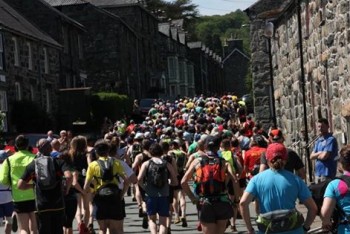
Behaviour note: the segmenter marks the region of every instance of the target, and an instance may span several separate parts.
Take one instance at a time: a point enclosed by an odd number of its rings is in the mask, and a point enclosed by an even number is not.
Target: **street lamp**
[[[272,57],[271,48],[271,38],[273,37],[274,31],[274,26],[272,22],[267,22],[265,26],[264,35],[267,39],[268,43],[269,65],[270,71],[270,96],[271,116],[274,126],[277,127],[276,110],[275,103],[274,90],[273,71]]]

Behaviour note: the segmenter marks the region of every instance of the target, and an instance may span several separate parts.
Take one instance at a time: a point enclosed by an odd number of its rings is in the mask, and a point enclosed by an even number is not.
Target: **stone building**
[[[222,64],[223,62],[224,74],[224,91],[229,92],[241,97],[249,92],[247,87],[246,80],[247,73],[250,60],[249,56],[244,53],[243,45],[243,41],[240,39],[230,39],[226,41],[224,48],[224,54]]]
[[[212,94],[222,94],[224,91],[223,70],[222,67],[222,58],[214,53],[200,41],[195,42],[188,42],[188,46],[190,51],[188,58],[193,62],[194,66],[194,70],[195,94],[203,94],[207,95]]]
[[[160,35],[159,40],[160,43],[159,46],[161,50],[161,57],[164,61],[165,67],[165,85],[166,95],[172,98],[176,98],[178,95],[183,96],[193,96],[195,84],[194,83],[194,67],[192,62],[188,58],[188,49],[185,34],[182,29],[175,25],[171,22],[167,22],[163,23],[159,23],[159,31]]]
[[[350,67],[349,53],[350,31],[350,22],[349,18],[350,0],[338,0],[328,1],[314,0],[304,1],[260,0],[246,10],[251,20],[252,52],[252,68],[254,80],[255,100],[255,107],[262,111],[256,111],[258,119],[265,120],[264,115],[269,106],[267,94],[269,66],[266,45],[267,40],[263,36],[264,28],[267,22],[273,22],[274,28],[271,40],[272,61],[274,85],[274,94],[278,124],[283,129],[289,143],[293,139],[297,139],[301,130],[307,128],[309,140],[317,134],[316,123],[320,117],[328,118],[331,130],[337,138],[340,146],[350,137],[350,100],[348,96],[350,89],[350,75],[348,71]]]
[[[82,35],[84,34],[85,30],[84,26],[63,14],[51,6],[43,0],[33,0],[29,1],[17,0],[4,0],[10,5],[24,16],[31,22],[41,29],[40,30],[51,36],[56,41],[62,45],[63,49],[60,53],[59,84],[59,88],[72,88],[85,86],[86,78],[86,73],[82,63],[84,56],[82,48]]]
[[[85,1],[80,1],[50,0],[50,4],[64,14],[80,23],[86,28],[86,32],[82,37],[82,41],[84,58],[83,62],[86,69],[87,78],[86,85],[92,87],[92,91],[112,91],[127,95],[131,97],[141,97],[142,89],[142,83],[139,71],[140,66],[139,62],[139,58],[142,48],[138,48],[138,38],[134,30],[129,27],[120,17]]]
[[[158,45],[159,38],[158,25],[159,21],[153,14],[146,9],[140,1],[136,0],[87,0],[92,4],[113,14],[118,16],[135,31],[138,39],[136,47],[138,48],[139,52],[138,58],[139,64],[139,77],[140,97],[156,97],[161,89],[160,85],[164,68],[162,70],[161,66],[160,49]]]
[[[59,54],[62,46],[49,36],[43,33],[19,13],[2,0],[0,0],[0,111],[4,113],[5,117],[3,131],[15,131],[16,127],[12,122],[10,117],[13,110],[13,105],[15,101],[28,100],[33,102],[42,107],[48,113],[52,115],[57,111],[57,98],[56,93],[58,85],[58,78],[60,61]]]

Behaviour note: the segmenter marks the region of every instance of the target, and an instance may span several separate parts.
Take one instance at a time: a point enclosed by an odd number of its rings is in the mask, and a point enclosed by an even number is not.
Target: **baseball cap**
[[[277,157],[279,157],[283,160],[287,160],[287,150],[285,146],[283,144],[279,143],[271,143],[268,147],[266,151],[266,159],[269,161],[271,161]]]
[[[277,141],[278,140],[283,139],[283,135],[281,130],[279,129],[274,129],[270,131],[270,137],[271,137],[273,141]]]
[[[144,134],[140,132],[136,133],[136,134],[134,138],[135,139],[143,139],[144,138]]]

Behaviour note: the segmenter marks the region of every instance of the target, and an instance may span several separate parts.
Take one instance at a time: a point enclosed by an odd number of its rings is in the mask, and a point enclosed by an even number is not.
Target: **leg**
[[[159,234],[167,234],[168,231],[167,230],[166,223],[167,225],[167,218],[169,217],[159,216]]]
[[[175,215],[175,219],[174,223],[178,223],[180,222],[179,215],[179,198],[180,194],[179,196],[180,190],[178,189],[174,191],[173,207],[174,215]]]
[[[216,230],[217,226],[216,223],[209,223],[201,222],[203,234],[221,234]]]
[[[105,220],[97,220],[99,227],[99,234],[106,234],[107,230],[107,224]]]
[[[77,208],[75,217],[78,224],[80,224],[82,220],[82,197],[80,193],[77,193]]]
[[[148,216],[149,222],[149,227],[151,234],[157,234],[157,228],[156,217],[158,216],[154,215],[150,215],[152,216]]]
[[[28,234],[30,233],[29,224],[30,217],[29,213],[16,213],[17,217],[19,229],[20,234]]]
[[[123,220],[108,220],[109,226],[108,225],[109,233],[112,234],[112,233],[119,234],[123,234],[123,230],[122,228],[123,224]]]
[[[187,227],[186,214],[186,204],[185,195],[183,191],[184,190],[180,190],[178,196],[179,194],[179,198],[181,210],[181,217],[182,225],[183,227]]]
[[[89,223],[90,213],[90,204],[92,199],[91,194],[92,193],[87,193],[82,196],[84,212],[84,215],[83,220],[85,224],[88,224]]]
[[[218,234],[222,234],[224,233],[226,229],[226,225],[228,220],[217,220],[216,223],[216,232],[214,233]]]

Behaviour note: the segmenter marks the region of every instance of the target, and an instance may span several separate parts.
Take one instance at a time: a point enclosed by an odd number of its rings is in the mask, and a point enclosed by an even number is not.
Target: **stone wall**
[[[320,116],[329,119],[331,130],[338,139],[338,143],[342,143],[341,137],[344,132],[349,140],[350,99],[348,95],[350,91],[350,77],[348,71],[350,67],[349,53],[350,49],[350,0],[342,0],[324,1],[320,0],[308,0],[301,3],[301,15],[303,56],[304,60],[307,119],[308,129],[310,139],[317,134],[316,123]],[[304,117],[302,88],[298,30],[297,6],[293,5],[279,16],[278,20],[274,21],[275,29],[274,37],[271,41],[272,45],[275,96],[278,124],[283,130],[287,137],[287,143],[291,143],[291,139],[296,139],[304,126],[303,117]],[[254,88],[256,95],[256,107],[257,119],[265,121],[263,113],[268,111],[267,101],[268,95],[264,96],[258,94],[268,94],[268,85],[264,86],[268,71],[268,64],[266,52],[263,48],[266,40],[261,35],[266,20],[255,20],[252,26],[252,49],[253,53],[252,60],[254,76]]]

